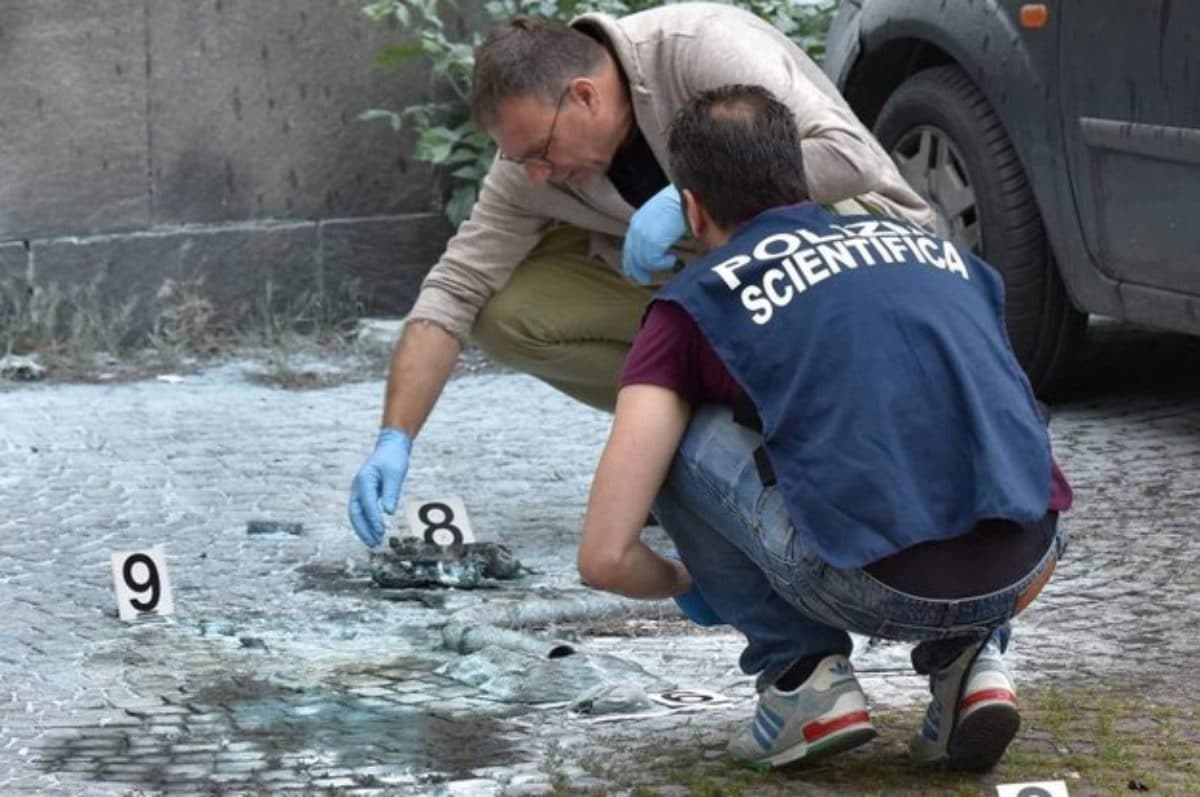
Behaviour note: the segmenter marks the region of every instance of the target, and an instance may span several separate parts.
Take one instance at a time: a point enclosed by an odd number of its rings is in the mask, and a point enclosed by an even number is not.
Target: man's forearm
[[[693,588],[690,576],[680,561],[663,558],[645,545],[639,542],[627,550],[621,561],[614,567],[610,579],[601,586],[603,590],[628,597],[642,599],[654,599],[672,597]]]
[[[393,352],[390,365],[381,426],[401,429],[415,437],[427,418],[446,383],[462,348],[457,338],[436,324],[423,321],[413,321],[405,325],[403,333]]]

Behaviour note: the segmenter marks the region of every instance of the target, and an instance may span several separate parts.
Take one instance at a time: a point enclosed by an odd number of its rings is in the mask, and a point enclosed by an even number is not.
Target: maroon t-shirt
[[[679,305],[669,300],[653,303],[627,357],[619,387],[635,384],[647,384],[667,388],[678,394],[693,407],[711,403],[735,406],[743,392],[690,315]],[[1071,508],[1072,490],[1056,463],[1052,460],[1051,491],[1048,510],[1061,512]]]

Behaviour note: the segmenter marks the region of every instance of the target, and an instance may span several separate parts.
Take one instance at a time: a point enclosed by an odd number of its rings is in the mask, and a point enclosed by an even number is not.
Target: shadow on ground
[[[1102,319],[1092,322],[1088,329],[1087,338],[1068,377],[1055,397],[1055,404],[1082,402],[1135,394],[1153,395],[1160,398],[1178,393],[1192,395],[1200,394],[1200,337],[1163,332]]]

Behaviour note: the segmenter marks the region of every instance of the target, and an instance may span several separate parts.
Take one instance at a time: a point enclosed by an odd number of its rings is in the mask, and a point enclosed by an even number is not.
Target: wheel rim
[[[892,150],[891,155],[903,177],[930,205],[935,215],[938,234],[977,253],[982,251],[982,239],[975,193],[961,154],[950,137],[943,130],[930,126],[917,126],[903,135]]]

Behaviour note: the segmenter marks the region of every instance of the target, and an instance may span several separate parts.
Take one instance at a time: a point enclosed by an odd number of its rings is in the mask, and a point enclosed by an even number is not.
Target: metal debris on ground
[[[45,377],[45,368],[34,359],[28,356],[8,355],[0,358],[0,377],[16,381],[38,381]]]
[[[453,587],[462,589],[493,588],[495,581],[516,579],[526,572],[532,572],[517,559],[506,546],[495,542],[476,542],[447,546],[439,546],[414,537],[390,539],[390,550],[372,554],[373,580],[381,587],[392,589],[407,589],[423,587]]]
[[[433,592],[427,589],[389,588],[383,594],[383,598],[394,601],[411,601],[422,604],[425,608],[434,609],[445,609],[447,604],[446,592]]]
[[[544,704],[581,704],[595,699],[620,684],[629,703],[633,692],[659,691],[671,688],[672,684],[651,673],[635,662],[605,653],[581,652],[566,657],[551,659],[523,651],[490,646],[440,665],[435,672],[476,689],[480,695],[500,702],[533,705]]]
[[[233,636],[237,634],[238,630],[235,624],[222,620],[201,619],[198,624],[198,629],[201,636]]]
[[[260,535],[283,534],[294,536],[300,536],[303,532],[303,524],[296,522],[287,522],[263,520],[252,520],[247,522],[247,535]]]
[[[653,711],[657,708],[650,701],[644,689],[636,684],[624,683],[601,683],[579,695],[568,707],[568,711],[577,714],[591,716],[618,715],[634,715]]]

